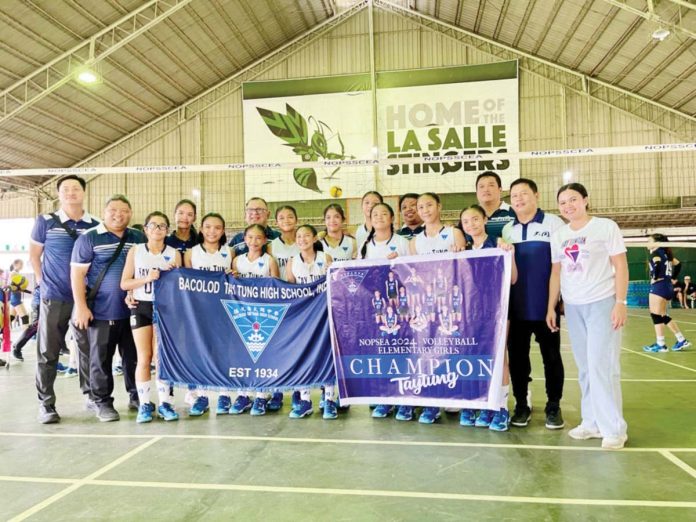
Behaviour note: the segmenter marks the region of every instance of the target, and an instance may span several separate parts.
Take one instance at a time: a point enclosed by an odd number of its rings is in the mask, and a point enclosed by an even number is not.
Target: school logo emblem
[[[368,270],[345,270],[340,272],[338,276],[340,281],[341,281],[351,294],[355,294],[357,291],[368,272]]]
[[[276,332],[290,305],[280,304],[268,304],[248,303],[232,300],[221,300],[226,312],[254,363],[258,361],[260,356]]]
[[[169,262],[171,260],[171,256],[165,256],[167,255],[163,256],[164,260],[167,262]]]
[[[565,248],[564,251],[565,255],[572,260],[573,263],[577,263],[578,258],[580,251],[579,253],[579,248],[578,244],[573,244],[573,245]]]
[[[444,234],[440,234],[440,237],[443,239],[441,240],[446,240],[448,237],[448,233],[442,233]]]

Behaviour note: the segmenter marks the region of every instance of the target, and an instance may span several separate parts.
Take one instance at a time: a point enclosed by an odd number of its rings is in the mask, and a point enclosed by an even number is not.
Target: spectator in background
[[[690,305],[691,310],[695,307],[696,295],[696,287],[691,281],[691,277],[687,275],[684,278],[684,283],[685,287],[684,289],[684,293],[687,305]]]
[[[685,289],[685,283],[681,282],[676,278],[672,278],[671,281],[673,288],[674,295],[673,297],[673,301],[675,300],[679,303],[682,308],[686,308]]]
[[[487,220],[485,228],[486,234],[494,240],[501,237],[504,226],[515,219],[515,213],[511,206],[502,200],[502,184],[500,176],[492,171],[487,171],[482,173],[477,177],[476,184],[476,194],[478,203],[484,210],[486,214]]]

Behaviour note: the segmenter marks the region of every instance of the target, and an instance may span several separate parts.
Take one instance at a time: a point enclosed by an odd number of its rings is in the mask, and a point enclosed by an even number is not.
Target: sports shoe
[[[98,407],[94,400],[87,398],[85,401],[85,408],[87,411],[91,411],[96,413],[98,411]]]
[[[521,427],[525,427],[528,425],[531,418],[531,409],[526,405],[524,406],[516,406],[514,414],[510,420],[510,424],[514,426]]]
[[[113,367],[113,372],[112,370],[113,375],[119,376],[123,375],[123,368],[121,364],[120,364]]]
[[[217,402],[216,413],[218,415],[224,415],[228,414],[232,403],[230,397],[222,394],[218,396]]]
[[[249,396],[245,395],[238,395],[228,413],[235,415],[242,414],[251,409],[252,405],[252,402]]]
[[[338,413],[336,401],[326,400],[324,406],[323,415],[323,419],[328,420],[332,420],[338,418]]]
[[[283,399],[284,397],[282,392],[274,392],[271,398],[268,402],[266,408],[269,411],[278,411],[282,409],[283,403]]]
[[[21,350],[16,348],[13,348],[12,353],[13,358],[20,361],[24,361],[24,359]]]
[[[64,365],[59,361],[56,366],[56,371],[59,373],[63,373],[67,371],[68,367]]]
[[[75,368],[70,367],[64,372],[64,376],[67,378],[69,378],[76,377],[78,374],[78,370]]]
[[[502,408],[496,412],[491,421],[489,428],[490,430],[500,432],[508,431],[510,418],[509,412],[506,408]]]
[[[189,416],[201,416],[209,410],[209,401],[208,397],[204,396],[200,396],[196,398],[194,403],[189,410]]]
[[[654,343],[654,344],[642,347],[644,352],[653,353],[663,353],[668,351],[668,348],[664,345],[660,345],[656,343]]]
[[[176,412],[171,404],[167,402],[163,402],[157,409],[158,417],[168,422],[178,420],[180,415]]]
[[[528,387],[528,390],[526,396],[526,401],[530,411],[531,412],[533,411],[532,398],[532,392],[531,388]]]
[[[432,424],[441,417],[441,413],[440,408],[436,407],[424,407],[419,417],[418,422],[424,424]]]
[[[300,391],[297,390],[292,393],[291,404],[291,408],[293,409],[297,406],[298,406],[301,400],[301,395]]]
[[[394,418],[399,421],[410,421],[413,419],[414,407],[402,405],[398,407],[397,412]]]
[[[682,340],[684,341],[678,341],[671,347],[672,351],[681,351],[686,348],[692,345],[691,344],[687,339]]]
[[[588,429],[581,425],[569,430],[568,435],[572,438],[576,440],[585,440],[597,438],[602,438],[601,433],[596,429]]]
[[[153,410],[150,403],[141,404],[136,419],[136,423],[150,423],[153,419]]]
[[[622,449],[627,441],[627,435],[621,435],[623,436],[611,437],[606,437],[602,438],[602,449],[617,450]]]
[[[264,398],[260,397],[256,397],[253,402],[252,407],[250,411],[250,415],[255,416],[261,416],[266,414],[267,404],[268,400]]]
[[[111,422],[120,420],[120,415],[111,404],[98,404],[98,408],[96,416],[101,422]]]
[[[551,407],[546,407],[546,417],[545,428],[553,430],[562,429],[565,425],[564,420],[562,416],[561,408],[556,406]]]
[[[472,409],[462,409],[460,413],[460,418],[459,422],[461,426],[471,427],[475,426],[476,418],[476,411]]]
[[[376,406],[371,415],[374,418],[385,418],[391,414],[394,410],[394,406],[390,405],[385,405],[381,404]]]
[[[37,420],[42,424],[49,424],[56,423],[60,422],[60,417],[56,410],[55,405],[40,405]]]
[[[297,419],[312,415],[313,414],[312,403],[310,399],[310,401],[304,400],[300,400],[293,408],[289,415],[289,418]]]
[[[495,413],[493,410],[481,410],[478,417],[476,419],[475,423],[475,427],[488,428],[490,425]]]

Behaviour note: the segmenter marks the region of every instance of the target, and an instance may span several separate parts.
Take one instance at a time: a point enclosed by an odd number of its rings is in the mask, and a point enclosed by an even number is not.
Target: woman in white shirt
[[[550,281],[547,323],[552,332],[558,329],[555,309],[560,295],[563,297],[571,345],[578,369],[581,392],[581,424],[568,432],[572,438],[582,440],[601,437],[603,449],[622,449],[627,439],[627,425],[623,417],[620,375],[621,330],[627,319],[626,299],[628,283],[628,267],[624,242],[618,226],[609,219],[594,217],[588,214],[588,192],[580,183],[571,183],[561,187],[556,195],[561,215],[570,222],[553,233],[551,238],[552,270]]]

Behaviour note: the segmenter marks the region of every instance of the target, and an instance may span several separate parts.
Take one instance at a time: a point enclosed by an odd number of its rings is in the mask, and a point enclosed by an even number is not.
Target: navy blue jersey
[[[452,294],[451,299],[451,304],[452,310],[457,312],[461,310],[462,299],[462,295],[461,292],[457,294]]]
[[[385,321],[388,327],[392,328],[396,325],[397,321],[397,316],[394,314],[390,315],[386,314],[388,315],[385,315]]]
[[[394,278],[394,280],[389,280],[389,278],[386,282],[388,296],[393,297],[397,295],[397,282]]]
[[[406,225],[402,226],[397,232],[397,234],[402,236],[410,240],[416,235],[422,232],[425,228],[424,224],[420,224],[415,228],[411,228]]]
[[[176,231],[173,232],[165,238],[165,244],[177,250],[183,254],[187,250],[193,248],[197,243],[197,233],[194,227],[191,227],[190,231],[190,235],[188,240],[183,240],[176,236]]]
[[[398,302],[399,308],[402,309],[408,309],[408,297],[405,295],[399,295]]]
[[[499,208],[494,211],[488,218],[488,220],[485,226],[485,230],[489,237],[493,238],[494,242],[497,238],[502,237],[502,231],[505,225],[509,222],[514,221],[515,217],[516,217],[514,211],[509,204],[502,202]]]
[[[493,238],[492,236],[488,235],[484,241],[480,248],[483,249],[492,248],[496,248],[497,246],[497,239]],[[468,241],[466,247],[467,250],[473,250],[473,242]]]
[[[384,303],[382,298],[373,298],[372,301],[372,305],[375,311],[376,312],[381,314],[382,310]]]
[[[244,241],[244,231],[243,231],[236,234],[229,243],[229,246],[233,249],[236,256],[240,256],[244,254],[248,253],[248,248]],[[271,228],[270,226],[267,226],[265,230],[267,239],[269,242],[281,236],[280,232]],[[262,252],[265,253],[266,249],[264,245]]]
[[[673,269],[672,262],[668,257],[664,248],[659,247],[650,254],[649,264],[651,281],[653,282],[662,280],[666,278],[671,278]]]

